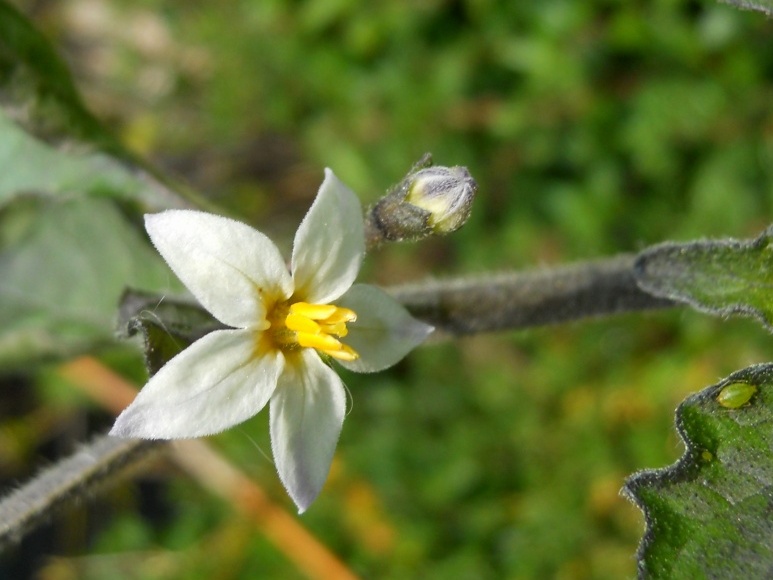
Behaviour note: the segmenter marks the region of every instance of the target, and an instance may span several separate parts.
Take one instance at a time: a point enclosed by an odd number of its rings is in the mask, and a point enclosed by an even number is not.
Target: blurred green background
[[[289,247],[295,228],[310,204],[327,165],[369,204],[428,150],[443,165],[466,165],[480,184],[471,222],[447,239],[384,248],[369,257],[363,278],[385,285],[439,276],[538,268],[640,249],[666,239],[755,236],[773,219],[773,26],[765,17],[706,0],[543,2],[404,0],[367,4],[350,0],[204,2],[200,0],[20,0],[15,3],[51,38],[70,65],[89,105],[131,148],[210,196]],[[772,360],[769,336],[752,321],[719,321],[684,309],[479,337],[420,348],[393,370],[373,376],[344,375],[353,399],[328,485],[301,522],[356,572],[370,578],[621,578],[635,575],[635,550],[644,525],[640,513],[617,494],[626,476],[639,469],[667,465],[682,453],[672,425],[673,409],[685,396],[748,364]],[[123,578],[302,578],[285,557],[225,505],[179,474],[163,469],[108,493],[96,512],[68,515],[47,545],[28,553],[44,578]],[[40,441],[51,437],[51,412],[68,418],[55,436],[80,440],[111,422],[44,372],[34,375],[35,405],[6,419],[0,429],[14,444],[0,461],[5,477],[22,477],[40,462]],[[268,458],[267,412],[212,441],[292,511]],[[118,350],[105,360],[141,382],[140,357]],[[37,418],[20,428],[18,417]]]

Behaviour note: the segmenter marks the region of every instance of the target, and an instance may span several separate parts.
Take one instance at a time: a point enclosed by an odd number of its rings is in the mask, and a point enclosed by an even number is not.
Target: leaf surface
[[[666,243],[649,248],[638,256],[634,268],[637,282],[642,289],[656,296],[687,303],[699,310],[721,316],[736,314],[753,317],[761,321],[769,330],[773,330],[773,247],[770,228],[756,239],[742,241],[736,240],[700,241],[680,244]]]
[[[67,200],[29,199],[24,204],[18,203],[0,214],[0,228],[7,238],[0,254],[0,368],[20,365],[32,359],[68,356],[91,349],[115,339],[115,314],[119,298],[126,285],[180,291],[180,285],[145,240],[108,199],[71,199]]]
[[[0,368],[23,365],[41,358],[69,356],[89,350],[115,338],[115,311],[126,286],[165,294],[182,288],[149,243],[142,226],[141,214],[175,207],[206,206],[194,193],[154,171],[122,147],[83,105],[68,70],[44,37],[10,3],[0,0],[0,233]]]
[[[687,449],[678,462],[664,469],[642,471],[629,478],[622,492],[644,511],[646,522],[646,531],[639,548],[638,561],[640,576],[648,578],[768,578],[773,572],[773,465],[773,364],[761,364],[744,369],[686,399],[676,410],[676,427]]]

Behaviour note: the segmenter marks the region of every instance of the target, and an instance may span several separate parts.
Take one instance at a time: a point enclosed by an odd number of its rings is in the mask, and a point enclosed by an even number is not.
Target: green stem
[[[392,287],[386,289],[416,317],[435,326],[438,331],[457,336],[562,323],[587,318],[678,306],[677,302],[652,296],[638,288],[633,271],[634,255],[623,254],[611,258],[538,271],[522,273],[509,273],[443,280]]]

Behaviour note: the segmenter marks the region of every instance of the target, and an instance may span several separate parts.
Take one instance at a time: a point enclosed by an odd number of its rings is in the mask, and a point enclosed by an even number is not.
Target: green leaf
[[[773,249],[770,229],[754,240],[741,241],[735,240],[703,241],[681,244],[667,243],[650,248],[639,255],[634,266],[637,282],[642,289],[656,296],[687,303],[698,310],[721,316],[736,314],[758,318],[769,330],[773,330]]]
[[[150,375],[155,374],[166,362],[195,341],[212,331],[225,327],[198,304],[145,292],[129,290],[122,295],[118,324],[119,330],[129,337],[140,334],[143,339],[146,364]]]
[[[0,0],[0,168],[0,308],[0,368],[23,365],[44,357],[61,357],[81,353],[114,339],[115,313],[122,291],[129,286],[163,293],[182,288],[149,243],[142,228],[141,213],[171,208],[207,205],[190,191],[158,175],[122,147],[84,107],[68,71],[44,37],[14,8]]]
[[[723,3],[729,4],[742,9],[751,10],[756,10],[764,13],[768,15],[773,15],[773,1],[769,0],[755,0],[751,1],[743,0],[722,0]]]
[[[105,197],[136,204],[141,211],[156,211],[172,207],[184,207],[188,204],[164,185],[152,179],[137,168],[130,167],[127,162],[90,148],[73,150],[57,149],[36,139],[24,131],[0,111],[0,166],[3,170],[0,174],[0,208],[31,192],[43,196],[77,195],[82,196]]]
[[[640,576],[658,578],[767,578],[773,566],[773,473],[773,364],[763,364],[744,369],[686,399],[676,410],[676,427],[687,449],[677,463],[667,468],[640,472],[628,479],[622,492],[644,511],[646,522],[646,531],[639,548],[638,560]]]
[[[68,71],[49,44],[17,10],[4,1],[0,0],[0,104],[9,116],[29,132],[46,141],[77,141],[97,143],[106,148],[117,148],[117,144],[84,107]]]
[[[0,368],[20,365],[29,360],[44,357],[62,357],[92,349],[115,338],[115,314],[119,299],[126,286],[180,291],[181,286],[145,240],[109,200],[91,199],[54,200],[42,198],[29,198],[0,213],[0,229],[3,233],[0,255]]]
[[[155,211],[166,208],[206,204],[188,189],[161,176],[122,147],[87,110],[80,99],[68,70],[48,43],[19,12],[4,1],[0,0],[0,164],[4,169],[0,176],[0,206],[29,190],[49,194],[76,191],[80,194],[109,196],[137,202],[143,210]]]

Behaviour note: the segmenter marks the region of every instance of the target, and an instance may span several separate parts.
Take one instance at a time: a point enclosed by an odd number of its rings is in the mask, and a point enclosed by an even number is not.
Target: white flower
[[[370,285],[353,285],[365,251],[361,206],[356,196],[328,169],[315,201],[295,234],[290,274],[277,248],[265,235],[242,223],[215,215],[189,210],[173,210],[146,216],[146,228],[157,250],[201,304],[229,329],[211,332],[174,357],[151,378],[131,405],[118,418],[111,432],[113,436],[158,439],[192,438],[217,433],[255,416],[270,400],[270,429],[274,460],[281,480],[302,513],[318,494],[327,477],[345,413],[346,397],[342,381],[320,356],[331,357],[355,372],[375,372],[393,365],[427,337],[433,328],[413,319],[402,306],[384,292]]]

